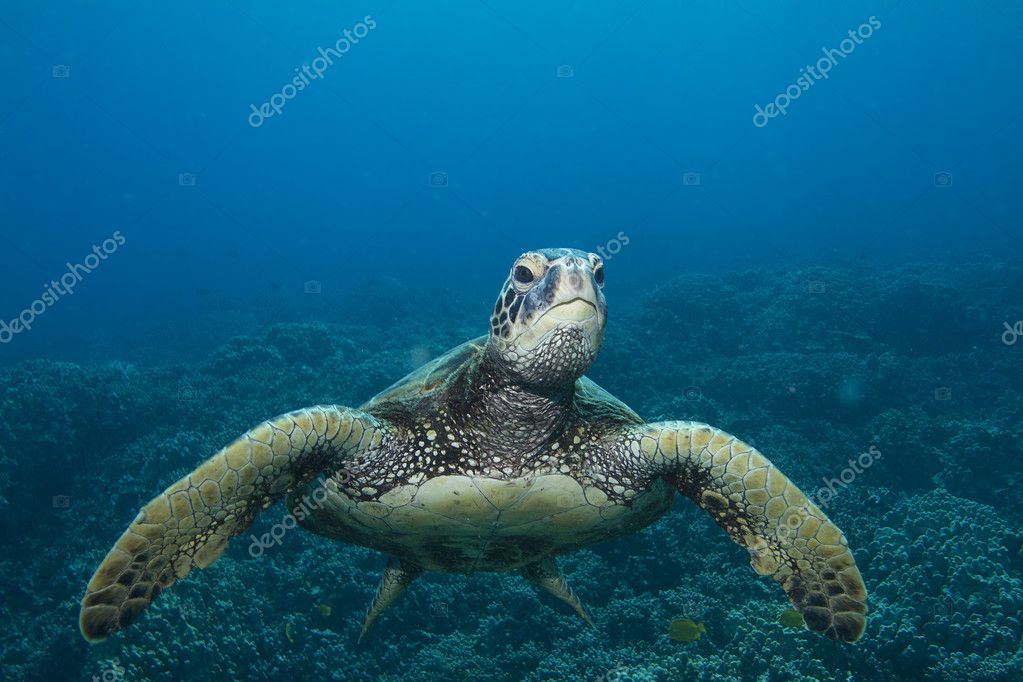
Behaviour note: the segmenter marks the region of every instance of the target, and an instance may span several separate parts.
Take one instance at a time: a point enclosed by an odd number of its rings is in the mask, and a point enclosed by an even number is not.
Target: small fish
[[[318,606],[319,611],[323,617],[329,617],[332,612],[332,607],[328,605],[320,603]]]
[[[779,621],[785,628],[800,628],[804,627],[805,621],[800,612],[793,608],[789,608],[780,614]]]
[[[284,630],[286,637],[290,643],[295,643],[291,632],[292,624],[290,621],[286,623]]]
[[[698,623],[688,619],[673,620],[669,627],[668,636],[675,641],[684,642],[691,642],[699,639],[706,630],[705,626],[702,622]]]

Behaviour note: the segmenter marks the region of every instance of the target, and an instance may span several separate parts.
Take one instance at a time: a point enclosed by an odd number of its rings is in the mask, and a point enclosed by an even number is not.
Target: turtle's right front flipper
[[[631,452],[652,471],[663,476],[711,516],[734,541],[748,550],[754,570],[759,574],[770,576],[783,587],[794,606],[802,613],[807,627],[832,639],[853,643],[862,636],[866,623],[867,591],[844,534],[834,523],[761,453],[731,435],[701,423],[669,421],[628,428],[624,436]]]
[[[298,411],[264,422],[225,448],[145,505],[94,573],[81,604],[80,627],[85,638],[96,642],[129,625],[161,591],[189,573],[193,565],[206,569],[225,551],[229,538],[244,532],[257,514],[288,493],[313,480],[318,475],[338,468],[351,458],[380,448],[387,426],[362,411],[334,406],[320,406]]]

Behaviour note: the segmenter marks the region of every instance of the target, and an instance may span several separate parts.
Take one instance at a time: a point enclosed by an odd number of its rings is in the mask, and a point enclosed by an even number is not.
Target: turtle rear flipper
[[[688,422],[664,422],[630,428],[626,440],[635,444],[645,462],[708,513],[733,540],[748,550],[754,570],[779,582],[791,601],[804,617],[807,627],[832,639],[853,643],[861,637],[866,623],[866,589],[844,535],[834,523],[761,453],[730,435],[704,424]]]
[[[520,574],[531,582],[567,604],[590,626],[594,626],[593,621],[580,600],[568,584],[553,557],[548,557],[542,561],[531,564],[520,570]]]
[[[95,571],[81,604],[80,629],[86,640],[99,641],[129,625],[163,590],[188,574],[193,566],[207,568],[225,551],[230,538],[245,531],[260,512],[291,491],[340,466],[355,455],[379,447],[386,427],[374,417],[356,410],[334,406],[320,406],[287,414],[260,424],[146,504]]]
[[[390,559],[373,601],[366,614],[357,642],[361,642],[380,614],[398,599],[408,586],[424,572],[422,568],[410,562],[394,559]]]

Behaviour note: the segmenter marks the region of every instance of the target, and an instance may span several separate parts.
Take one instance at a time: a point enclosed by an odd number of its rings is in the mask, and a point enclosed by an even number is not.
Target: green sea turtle
[[[287,495],[288,519],[315,533],[382,551],[392,556],[364,623],[363,633],[423,570],[460,573],[515,571],[568,604],[589,623],[590,618],[556,566],[555,556],[637,531],[663,516],[678,491],[710,514],[735,542],[748,549],[754,570],[778,580],[810,629],[849,643],[858,639],[865,628],[866,590],[842,531],[756,449],[709,425],[685,421],[644,422],[636,413],[584,376],[600,351],[605,329],[604,264],[596,255],[566,248],[528,252],[514,262],[492,313],[489,335],[464,344],[417,370],[358,409],[327,404],[296,411],[258,425],[145,505],[96,570],[81,604],[80,627],[87,640],[100,640],[130,624],[161,592],[195,567],[207,568],[224,552],[230,538],[245,532],[257,514]],[[267,544],[253,536],[250,552]]]

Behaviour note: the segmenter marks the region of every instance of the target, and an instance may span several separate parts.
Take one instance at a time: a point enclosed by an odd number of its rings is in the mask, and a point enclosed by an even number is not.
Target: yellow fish
[[[802,615],[801,615],[796,609],[790,608],[780,614],[779,621],[785,628],[800,628],[804,627],[805,621]]]
[[[318,604],[318,608],[320,612],[323,617],[329,617],[332,612],[332,607],[328,605],[324,604]]]
[[[675,641],[684,642],[691,642],[699,639],[706,630],[705,626],[702,622],[698,623],[688,619],[673,620],[669,627],[668,636]]]

